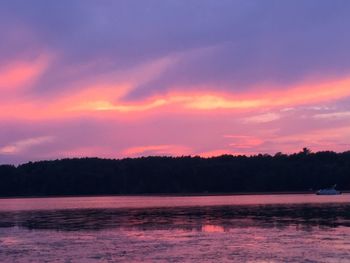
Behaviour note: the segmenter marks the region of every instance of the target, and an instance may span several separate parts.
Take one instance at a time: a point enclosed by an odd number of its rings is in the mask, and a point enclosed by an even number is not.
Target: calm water
[[[350,262],[350,195],[346,194],[338,196],[292,195],[204,196],[196,197],[95,197],[61,198],[0,199],[0,262],[223,262]]]

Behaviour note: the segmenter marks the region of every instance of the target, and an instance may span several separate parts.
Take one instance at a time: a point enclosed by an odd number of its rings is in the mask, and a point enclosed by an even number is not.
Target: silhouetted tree
[[[129,158],[118,160],[103,159],[95,158],[67,159],[48,161],[30,162],[16,167],[12,165],[0,165],[0,196],[18,196],[77,195],[130,194],[175,193],[204,193],[237,192],[293,191],[304,191],[321,188],[337,184],[340,190],[345,189],[350,189],[350,152],[338,153],[328,151],[313,153],[305,147],[300,153],[288,155],[279,152],[272,156],[268,155],[242,156],[223,155],[218,157],[206,158],[185,156],[181,157],[145,157],[133,159]]]

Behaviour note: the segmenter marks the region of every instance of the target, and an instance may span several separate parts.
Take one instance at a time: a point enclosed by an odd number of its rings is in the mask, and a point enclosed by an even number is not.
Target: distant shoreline
[[[5,198],[32,198],[86,196],[198,196],[253,195],[313,194],[318,190],[338,185],[338,190],[350,189],[350,157],[350,151],[342,153],[326,152],[311,153],[310,151],[305,150],[302,152],[290,155],[278,154],[274,156],[262,155],[246,157],[225,155],[217,157],[207,158],[185,156],[179,157],[150,157],[116,160],[93,158],[83,158],[67,159],[29,163],[18,166],[0,165],[0,197]]]
[[[76,198],[83,197],[189,197],[222,196],[229,196],[252,195],[293,195],[304,194],[302,195],[308,194],[312,195],[315,194],[315,191],[286,191],[282,192],[246,192],[224,193],[178,193],[180,194],[175,193],[155,194],[121,194],[99,195],[60,195],[26,196],[1,196],[0,199],[18,199],[49,198],[67,198],[78,197]],[[343,193],[350,193],[350,189],[345,191],[340,191]]]

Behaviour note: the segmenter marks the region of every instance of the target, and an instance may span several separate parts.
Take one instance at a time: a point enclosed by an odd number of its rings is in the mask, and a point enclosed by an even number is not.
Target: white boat
[[[339,195],[342,193],[334,188],[337,186],[335,184],[334,186],[329,188],[321,189],[316,192],[317,195]]]

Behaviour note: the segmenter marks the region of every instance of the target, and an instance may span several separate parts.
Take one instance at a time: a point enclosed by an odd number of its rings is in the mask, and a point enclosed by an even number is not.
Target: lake
[[[44,198],[24,198],[0,199],[0,262],[160,262],[350,262],[350,194],[334,196],[294,195],[243,195],[221,196],[187,196],[183,197],[155,196],[82,197]]]

